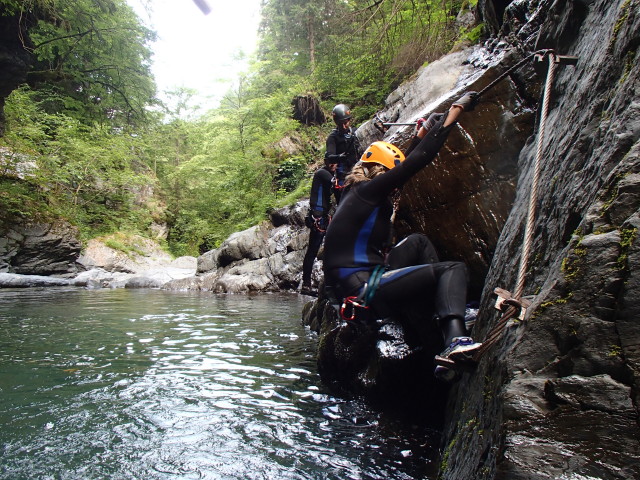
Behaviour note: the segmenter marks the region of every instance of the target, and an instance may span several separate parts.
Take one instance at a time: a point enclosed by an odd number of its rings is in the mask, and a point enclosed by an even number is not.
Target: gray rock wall
[[[268,221],[232,235],[225,240],[219,248],[205,253],[198,258],[196,277],[173,281],[162,287],[169,289],[205,290],[221,293],[269,292],[296,289],[301,281],[301,268],[308,241],[309,230],[304,225],[304,217],[308,209],[308,201],[302,201],[292,206],[273,211]],[[321,278],[321,264],[316,260],[312,280],[317,285]]]
[[[640,332],[637,231],[640,220],[640,75],[638,47],[640,43],[640,3],[636,1],[516,1],[506,8],[500,39],[518,49],[554,48],[560,53],[580,57],[576,67],[560,67],[554,87],[545,142],[531,263],[526,280],[525,295],[532,295],[533,304],[525,321],[511,325],[500,342],[484,356],[475,375],[468,375],[451,393],[441,476],[446,479],[535,479],[580,478],[623,479],[640,478],[640,435],[638,411]],[[498,243],[485,287],[476,336],[480,339],[498,319],[491,307],[494,287],[513,289],[517,271],[535,147],[531,143],[520,153],[518,187],[514,204]]]
[[[77,229],[62,221],[52,223],[35,223],[15,225],[6,229],[0,233],[0,272],[17,274],[45,276],[51,275],[71,277],[83,269],[76,261],[80,253],[82,246],[77,238],[78,234]]]

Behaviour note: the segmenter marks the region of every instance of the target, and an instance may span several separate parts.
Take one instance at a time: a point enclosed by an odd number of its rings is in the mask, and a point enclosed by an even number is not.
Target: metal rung
[[[578,61],[578,57],[576,56],[570,56],[556,55],[555,58],[555,63],[557,64],[570,65],[576,65]]]
[[[495,308],[502,311],[504,304],[512,306],[520,309],[519,316],[518,314],[517,319],[524,320],[528,308],[531,304],[531,301],[524,299],[515,299],[509,291],[499,288],[495,288],[494,292],[498,297],[496,301]]]
[[[558,55],[554,55],[554,63],[564,65],[576,65],[578,61],[578,57],[576,56]],[[544,61],[546,57],[546,54],[539,54],[535,55],[535,61],[540,62]]]

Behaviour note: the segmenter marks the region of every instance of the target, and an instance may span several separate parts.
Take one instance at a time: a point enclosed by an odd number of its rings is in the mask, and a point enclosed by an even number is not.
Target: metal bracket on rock
[[[389,127],[394,126],[415,126],[417,122],[406,123],[387,122],[383,114],[378,112],[374,115],[373,122],[373,126],[377,129],[382,133],[386,133]]]
[[[496,301],[495,308],[501,311],[505,310],[507,306],[511,306],[519,309],[519,313],[517,317],[520,321],[524,320],[527,309],[531,306],[531,301],[524,299],[517,299],[512,296],[511,292],[500,288],[495,288],[494,292],[498,297]]]
[[[545,60],[546,55],[553,54],[553,60],[555,64],[568,65],[576,65],[578,61],[578,57],[576,56],[558,55],[553,52],[553,50],[540,51],[542,52],[534,54],[534,61],[541,62]]]

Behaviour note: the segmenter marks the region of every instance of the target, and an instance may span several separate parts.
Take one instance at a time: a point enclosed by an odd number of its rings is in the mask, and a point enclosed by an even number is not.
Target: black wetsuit
[[[332,130],[326,141],[326,146],[325,161],[328,163],[338,163],[335,175],[336,181],[334,194],[337,202],[340,201],[341,190],[344,184],[344,180],[355,163],[359,160],[361,153],[360,145],[353,126],[347,129],[337,128]]]
[[[324,238],[326,229],[329,223],[329,213],[331,206],[331,198],[333,173],[326,167],[322,167],[315,172],[312,182],[310,197],[310,207],[306,222],[310,230],[309,242],[303,262],[303,286],[310,286],[313,264]]]
[[[371,304],[371,309],[378,318],[386,317],[398,312],[401,307],[417,300],[430,302],[441,321],[447,345],[452,337],[465,335],[464,322],[467,280],[466,267],[462,262],[438,262],[437,255],[428,241],[428,246],[419,236],[412,236],[389,251],[389,243],[393,207],[389,197],[392,192],[406,183],[410,178],[433,160],[444,143],[452,127],[441,127],[445,118],[440,118],[434,127],[415,147],[404,162],[385,173],[377,176],[371,180],[357,183],[347,189],[326,233],[325,242],[324,268],[327,281],[337,287],[339,294],[343,297],[360,294],[372,271],[378,265],[384,265],[391,269],[383,274]]]

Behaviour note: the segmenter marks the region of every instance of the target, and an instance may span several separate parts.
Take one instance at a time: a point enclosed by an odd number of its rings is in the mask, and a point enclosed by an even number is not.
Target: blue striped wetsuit
[[[368,181],[362,181],[351,186],[344,195],[327,231],[325,239],[324,269],[327,282],[336,286],[342,297],[359,294],[375,266],[385,265],[391,268],[383,274],[371,304],[372,311],[380,318],[392,315],[402,306],[418,301],[427,301],[435,308],[435,312],[442,320],[445,338],[464,335],[464,319],[466,300],[466,266],[460,262],[439,262],[430,242],[423,235],[413,235],[390,250],[387,260],[386,255],[392,226],[390,218],[393,208],[389,196],[394,190],[403,186],[409,179],[433,160],[444,143],[452,127],[442,127],[444,120],[442,115],[436,124],[415,147],[404,162],[390,170]]]
[[[310,229],[309,241],[303,262],[303,286],[310,287],[311,283],[311,275],[315,259],[322,243],[329,220],[329,213],[331,206],[332,183],[333,175],[326,166],[316,170],[313,178],[310,195],[310,208],[307,222]]]

